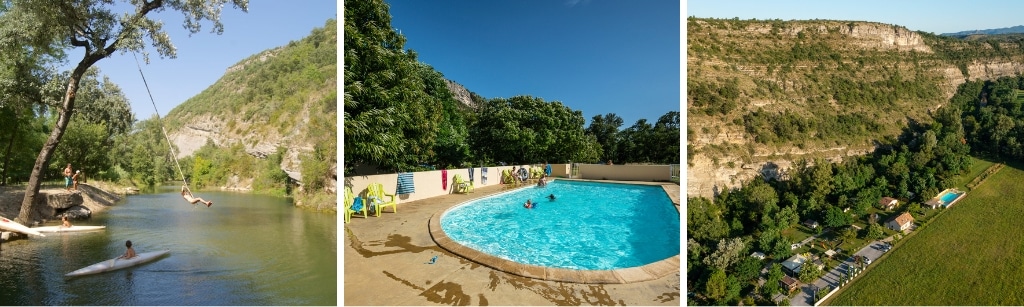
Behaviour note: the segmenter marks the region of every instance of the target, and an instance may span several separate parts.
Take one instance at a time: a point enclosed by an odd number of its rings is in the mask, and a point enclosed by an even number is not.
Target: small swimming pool
[[[961,196],[964,192],[959,191],[954,189],[955,190],[950,190],[943,192],[939,198],[942,203],[942,207],[947,207],[951,205],[957,198]]]
[[[582,270],[607,270],[642,266],[680,254],[680,215],[661,186],[604,183],[557,180],[542,188],[532,186],[475,200],[450,208],[441,215],[440,227],[450,239],[472,249],[504,259],[520,263],[548,267]],[[538,204],[534,209],[524,209],[523,204],[528,198]],[[553,202],[545,197],[551,194],[557,196]]]

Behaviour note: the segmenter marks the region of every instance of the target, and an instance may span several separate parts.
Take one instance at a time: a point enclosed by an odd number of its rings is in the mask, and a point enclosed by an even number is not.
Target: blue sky
[[[1024,10],[1024,1],[952,1],[894,0],[838,1],[757,1],[753,0],[713,1],[708,0],[696,1],[690,0],[687,4],[685,16],[691,16],[709,18],[771,19],[792,20],[820,19],[879,22],[900,25],[915,31],[923,31],[938,34],[973,30],[1005,28],[1024,24],[1024,19],[1021,14]]]
[[[218,35],[209,32],[209,23],[205,23],[201,31],[191,36],[182,26],[183,16],[180,12],[169,9],[152,16],[163,21],[164,27],[177,49],[177,59],[161,59],[153,48],[149,46],[150,64],[146,66],[140,54],[139,60],[161,116],[166,115],[170,110],[213,84],[224,74],[227,68],[247,57],[267,49],[285,45],[289,42],[307,36],[314,28],[323,27],[327,19],[336,18],[338,5],[335,1],[302,1],[301,5],[287,1],[251,0],[247,14],[226,4],[221,19],[224,26],[224,34]],[[117,54],[99,61],[95,66],[100,68],[101,75],[108,75],[114,83],[118,84],[130,101],[132,110],[140,121],[154,115],[154,109],[147,94],[134,59],[131,53]],[[69,54],[69,64],[76,64],[81,58],[83,50],[72,50]]]
[[[452,1],[385,0],[390,6],[393,27],[400,30],[407,39],[405,48],[415,50],[420,61],[432,66],[447,78],[486,98],[531,95],[549,101],[559,101],[573,109],[582,111],[587,124],[594,115],[614,113],[624,119],[622,130],[633,125],[638,119],[645,118],[652,124],[664,113],[680,110],[680,3],[676,1],[649,0],[631,1],[587,0]]]

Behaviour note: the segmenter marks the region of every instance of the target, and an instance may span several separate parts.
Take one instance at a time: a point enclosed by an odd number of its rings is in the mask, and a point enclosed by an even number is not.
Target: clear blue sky
[[[190,37],[182,25],[183,14],[168,8],[154,16],[164,22],[164,26],[177,50],[177,59],[160,58],[154,49],[147,44],[151,61],[147,66],[140,55],[139,60],[161,116],[166,115],[170,110],[213,84],[224,74],[227,68],[247,57],[267,49],[285,45],[289,42],[307,36],[314,28],[323,27],[327,20],[333,18],[337,20],[338,2],[321,0],[295,2],[285,1],[251,0],[246,14],[230,5],[224,5],[222,20],[224,27],[223,35],[211,33],[209,23],[204,23],[204,29]],[[131,103],[131,108],[139,120],[146,119],[154,114],[154,109],[147,94],[134,59],[131,53],[117,54],[99,61],[96,66],[115,83],[119,85]],[[83,50],[72,50],[69,54],[69,65],[75,65],[82,57]]]
[[[770,19],[791,20],[823,19],[857,21],[869,21],[900,25],[914,31],[922,31],[938,34],[974,30],[1005,28],[1024,24],[1024,1],[948,1],[900,0],[832,1],[767,1],[745,0],[730,1],[690,0],[687,4],[685,16],[708,18]]]
[[[415,50],[420,61],[432,66],[447,78],[486,98],[531,95],[549,101],[559,101],[573,109],[581,111],[588,124],[592,117],[599,114],[614,113],[624,119],[622,130],[633,125],[638,119],[645,118],[652,124],[664,113],[680,110],[680,32],[681,10],[679,1],[647,0],[634,1],[590,0],[447,1],[385,0],[390,6],[393,27],[400,30],[407,39],[405,48]]]

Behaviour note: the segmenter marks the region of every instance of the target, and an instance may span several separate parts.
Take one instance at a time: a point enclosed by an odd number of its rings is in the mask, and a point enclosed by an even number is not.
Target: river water
[[[287,198],[223,192],[197,192],[197,196],[214,201],[213,207],[190,205],[181,198],[176,187],[161,187],[156,194],[135,195],[85,221],[76,221],[75,225],[107,225],[106,230],[80,233],[56,234],[5,243],[0,251],[0,305],[337,305],[337,216],[295,208]],[[132,240],[137,253],[169,249],[170,255],[153,262],[121,270],[67,279],[63,274],[124,254],[126,240]]]

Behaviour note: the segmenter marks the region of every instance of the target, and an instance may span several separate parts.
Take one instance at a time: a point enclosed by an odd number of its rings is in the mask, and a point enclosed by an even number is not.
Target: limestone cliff
[[[309,36],[280,47],[269,49],[251,56],[226,69],[224,75],[207,89],[170,111],[164,119],[170,141],[175,146],[177,159],[189,156],[206,144],[211,143],[217,147],[227,147],[240,144],[249,155],[259,158],[265,158],[283,149],[281,168],[294,180],[301,181],[301,156],[314,150],[314,146],[336,146],[337,120],[337,32],[335,20],[328,20],[326,27],[314,29]],[[251,178],[234,178],[220,184],[222,188],[233,190],[251,190]]]
[[[464,87],[460,84],[451,80],[445,79],[447,87],[452,94],[455,99],[463,104],[467,107],[475,109],[477,105],[473,100],[471,92]]]
[[[759,174],[770,176],[784,175],[797,159],[819,157],[834,161],[872,152],[879,141],[898,134],[909,121],[929,122],[931,112],[945,104],[966,80],[988,80],[1024,73],[1024,53],[1018,43],[966,42],[908,30],[900,26],[869,22],[831,21],[728,20],[688,18],[687,62],[688,196],[712,196],[718,188],[736,187]]]

